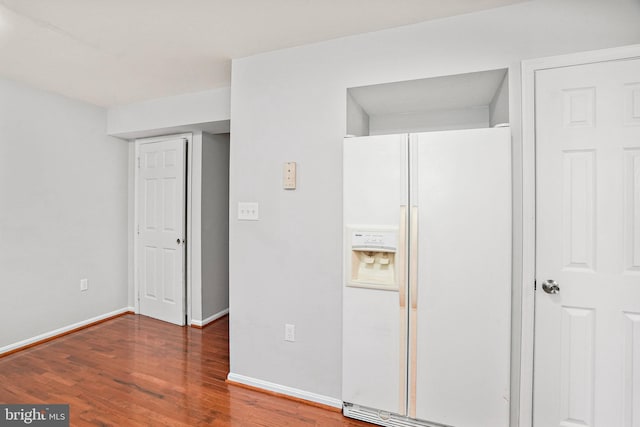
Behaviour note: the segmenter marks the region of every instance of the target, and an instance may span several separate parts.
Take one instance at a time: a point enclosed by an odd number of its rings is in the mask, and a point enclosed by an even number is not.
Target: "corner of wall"
[[[127,233],[128,237],[127,241],[128,269],[128,307],[136,307],[135,292],[135,261],[134,252],[135,244],[134,242],[135,218],[135,142],[132,140],[128,142],[128,173],[127,177],[128,181],[128,205],[127,214],[128,222]]]
[[[203,136],[202,132],[194,132],[191,142],[189,152],[189,159],[188,198],[188,216],[189,240],[188,250],[190,250],[188,270],[189,278],[191,301],[191,305],[190,320],[201,323],[203,319],[202,310],[202,208],[202,144]]]

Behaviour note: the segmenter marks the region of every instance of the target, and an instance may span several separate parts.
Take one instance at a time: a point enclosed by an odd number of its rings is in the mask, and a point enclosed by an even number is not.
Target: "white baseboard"
[[[332,407],[342,409],[343,402],[339,399],[334,398],[282,385],[233,373],[229,373],[227,379],[230,381],[258,388],[282,394]]]
[[[191,321],[191,325],[194,325],[199,327],[203,327],[216,320],[228,314],[229,313],[229,309],[227,308],[203,320],[199,320],[193,319]]]
[[[0,355],[39,342],[55,336],[60,335],[78,328],[89,325],[96,322],[131,311],[131,312],[135,311],[133,307],[127,307],[107,313],[70,325],[24,340],[2,347],[0,347]]]

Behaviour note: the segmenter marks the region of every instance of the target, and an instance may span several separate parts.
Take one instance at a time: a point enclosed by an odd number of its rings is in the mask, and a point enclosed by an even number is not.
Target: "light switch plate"
[[[287,341],[291,342],[295,342],[295,325],[291,324],[285,324],[285,336],[284,340]]]
[[[242,220],[255,221],[259,220],[259,204],[256,202],[238,202],[238,220]]]
[[[283,188],[291,190],[296,189],[296,162],[286,162],[283,167]]]

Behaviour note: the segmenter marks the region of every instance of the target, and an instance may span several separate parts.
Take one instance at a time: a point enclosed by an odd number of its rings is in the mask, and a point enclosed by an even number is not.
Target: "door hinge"
[[[138,223],[137,225],[137,233],[139,236],[140,232],[140,227]]]
[[[141,166],[141,159],[139,156],[137,159],[137,167],[140,168]]]
[[[538,290],[537,289],[537,283],[535,279],[534,281],[534,291]]]

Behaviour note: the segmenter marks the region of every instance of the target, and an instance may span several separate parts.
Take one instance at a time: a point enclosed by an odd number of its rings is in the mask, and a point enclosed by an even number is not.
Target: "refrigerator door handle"
[[[410,257],[409,266],[410,264],[409,275],[409,285],[410,289],[409,293],[409,297],[411,301],[411,309],[417,309],[417,279],[418,245],[418,207],[414,205],[411,209],[410,232],[409,253]]]
[[[409,293],[410,307],[409,352],[409,367],[408,371],[409,381],[409,397],[408,401],[409,415],[412,419],[416,417],[417,368],[417,288],[418,276],[417,272],[418,260],[418,206],[411,206],[410,219],[409,264]]]
[[[399,293],[400,308],[406,307],[406,299],[407,265],[406,252],[407,244],[407,206],[403,204],[400,208],[400,212],[398,248],[397,266],[398,266],[397,272],[398,276],[397,281]]]
[[[399,306],[399,325],[400,329],[399,334],[399,352],[400,356],[399,371],[399,403],[398,414],[406,415],[407,374],[407,300],[407,257],[407,205],[401,205],[400,210],[398,253],[397,266],[399,267],[397,271],[398,276]]]

